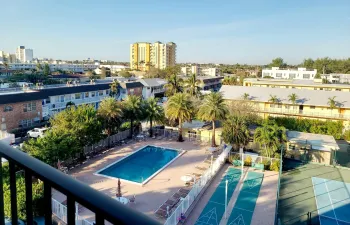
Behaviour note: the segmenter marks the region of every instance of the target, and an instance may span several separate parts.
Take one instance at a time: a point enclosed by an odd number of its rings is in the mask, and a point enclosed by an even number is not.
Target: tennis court
[[[341,182],[350,183],[350,170],[348,169],[339,168],[317,164],[307,163],[303,163],[293,160],[284,159],[284,165],[285,167],[281,177],[280,192],[278,210],[278,217],[280,220],[281,224],[288,225],[310,225],[308,224],[316,225],[320,223],[318,215],[318,209],[316,201],[312,177],[316,177],[328,180]],[[328,225],[326,224],[321,224],[322,225]]]
[[[248,172],[247,177],[244,181],[236,202],[233,209],[231,213],[227,225],[247,225],[251,224],[252,217],[254,212],[256,201],[259,195],[261,185],[263,180],[264,174],[256,172]]]
[[[228,180],[227,197],[227,201],[229,201],[240,179],[241,175],[241,169],[229,168],[227,172],[220,182],[218,186],[201,213],[195,224],[198,225],[218,225],[220,222],[225,211],[225,196],[226,184],[226,180]]]
[[[315,194],[316,202],[320,223],[322,225],[350,225],[350,197],[349,193],[350,189],[350,184],[338,181],[330,180],[317,177],[312,177],[312,181]]]

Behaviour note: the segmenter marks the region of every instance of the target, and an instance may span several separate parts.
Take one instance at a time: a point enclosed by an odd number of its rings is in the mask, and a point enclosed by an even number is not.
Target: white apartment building
[[[195,74],[199,76],[208,76],[213,77],[220,76],[220,69],[212,67],[213,68],[207,67],[203,67],[203,68],[199,65],[191,65],[189,66],[181,67],[181,74],[184,75],[189,76],[187,75]]]
[[[333,73],[331,74],[323,74],[322,73],[321,78],[324,79],[328,80],[328,82],[333,83],[350,83],[350,74],[339,74]]]
[[[71,71],[77,73],[82,73],[89,70],[93,70],[99,67],[99,63],[91,64],[78,64],[58,63],[54,63],[56,64],[50,63],[52,64],[48,64],[50,68],[51,72],[58,71],[58,70],[67,71]],[[14,70],[30,70],[34,69],[35,71],[37,64],[33,63],[9,63],[9,69]]]
[[[317,71],[316,69],[312,70],[308,70],[305,68],[298,68],[297,70],[289,69],[281,69],[278,67],[273,67],[270,69],[263,69],[262,72],[262,76],[263,78],[267,76],[268,76],[279,79],[296,79],[313,80],[315,77],[317,73]]]
[[[25,46],[18,46],[16,50],[16,58],[18,62],[20,62],[24,63],[33,61],[33,50],[31,49],[26,49]]]
[[[105,68],[109,68],[111,72],[112,73],[121,72],[119,71],[125,70],[130,68],[129,66],[119,65],[100,65],[100,68],[105,67]]]

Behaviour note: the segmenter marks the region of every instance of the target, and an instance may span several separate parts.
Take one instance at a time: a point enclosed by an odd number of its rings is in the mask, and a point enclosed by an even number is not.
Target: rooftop
[[[167,82],[166,80],[158,78],[151,78],[147,79],[142,79],[138,80],[145,86],[150,87],[160,86],[166,84]]]
[[[269,102],[270,96],[276,96],[280,103],[291,104],[288,96],[294,93],[296,94],[298,98],[296,102],[297,105],[301,105],[322,106],[329,107],[328,100],[330,98],[336,97],[337,106],[343,108],[350,108],[350,92],[334,92],[319,90],[295,89],[276,88],[258,87],[234,86],[223,85],[220,91],[223,95],[225,99],[234,100],[243,100],[242,96],[248,92],[250,101],[263,102]]]
[[[327,135],[309,133],[294,131],[287,131],[287,137],[289,142],[297,143],[302,144],[307,144],[311,145],[312,149],[323,151],[327,151],[338,150],[339,148],[333,136]]]
[[[337,87],[350,88],[350,85],[346,84],[323,84],[321,79],[310,80],[306,80],[290,79],[291,80],[283,79],[270,79],[258,78],[260,79],[254,78],[247,78],[243,81],[256,84],[260,84],[277,85],[285,85],[296,86],[321,87]]]

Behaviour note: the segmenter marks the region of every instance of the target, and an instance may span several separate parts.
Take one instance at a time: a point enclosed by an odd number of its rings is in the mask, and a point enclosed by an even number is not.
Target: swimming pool
[[[184,151],[173,149],[147,145],[142,148],[123,158],[94,173],[98,175],[114,179],[119,179],[142,185],[146,183],[172,162],[178,157],[184,153]]]

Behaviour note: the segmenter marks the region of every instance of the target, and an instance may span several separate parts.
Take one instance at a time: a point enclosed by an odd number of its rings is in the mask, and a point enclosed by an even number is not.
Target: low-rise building
[[[270,69],[263,69],[262,72],[262,77],[270,77],[280,79],[295,79],[312,80],[314,79],[317,73],[317,69],[309,70],[305,68],[291,69],[281,69],[278,67],[273,67]]]
[[[51,63],[47,65],[49,65],[51,72],[62,70],[63,71],[69,71],[77,73],[84,73],[84,72],[89,70],[93,70],[99,67],[99,64],[79,64],[59,63]],[[38,64],[34,63],[9,63],[8,65],[10,70],[36,70]],[[42,66],[44,66],[43,63]]]
[[[147,99],[151,97],[156,97],[161,98],[159,97],[164,97],[165,89],[164,85],[168,82],[167,81],[163,79],[157,78],[151,78],[149,79],[140,79],[139,81],[143,84],[143,88],[142,93],[144,99]]]
[[[264,118],[268,118],[269,116],[276,117],[287,117],[302,118],[317,119],[325,121],[328,120],[341,121],[346,129],[350,129],[350,101],[349,103],[350,93],[346,92],[333,92],[318,90],[276,88],[256,87],[234,86],[228,86],[224,85],[220,90],[226,100],[231,101],[243,101],[250,102],[253,108],[248,110],[253,110],[257,112],[257,114]],[[294,93],[296,96],[296,101],[292,102],[289,97]],[[335,106],[331,106],[329,102],[334,98]]]
[[[331,83],[350,83],[350,74],[341,74],[334,73],[330,74],[321,74],[321,78],[326,80]]]
[[[182,67],[181,68],[181,75],[186,76],[188,76],[192,74],[196,74],[198,76],[209,76],[213,77],[220,76],[220,69],[215,67],[201,67],[200,65],[194,64],[196,65],[190,65]]]
[[[128,96],[133,95],[137,96],[142,97],[143,85],[141,82],[137,81],[129,81],[127,82],[123,82],[119,83],[120,87],[118,88],[120,89],[117,94],[116,98],[121,101],[125,100]]]
[[[245,78],[243,82],[243,86],[252,87],[265,87],[274,88],[297,89],[317,90],[330,91],[339,91],[350,92],[350,85],[348,84],[335,84],[329,83],[331,84],[322,83],[322,79],[306,80],[297,80],[275,79],[268,79],[260,78],[262,79],[252,78]]]
[[[222,85],[222,81],[223,77],[210,77],[198,76],[197,79],[201,81],[200,88],[201,86],[201,90],[208,91],[206,90],[211,90],[217,92],[215,91],[219,91]]]

